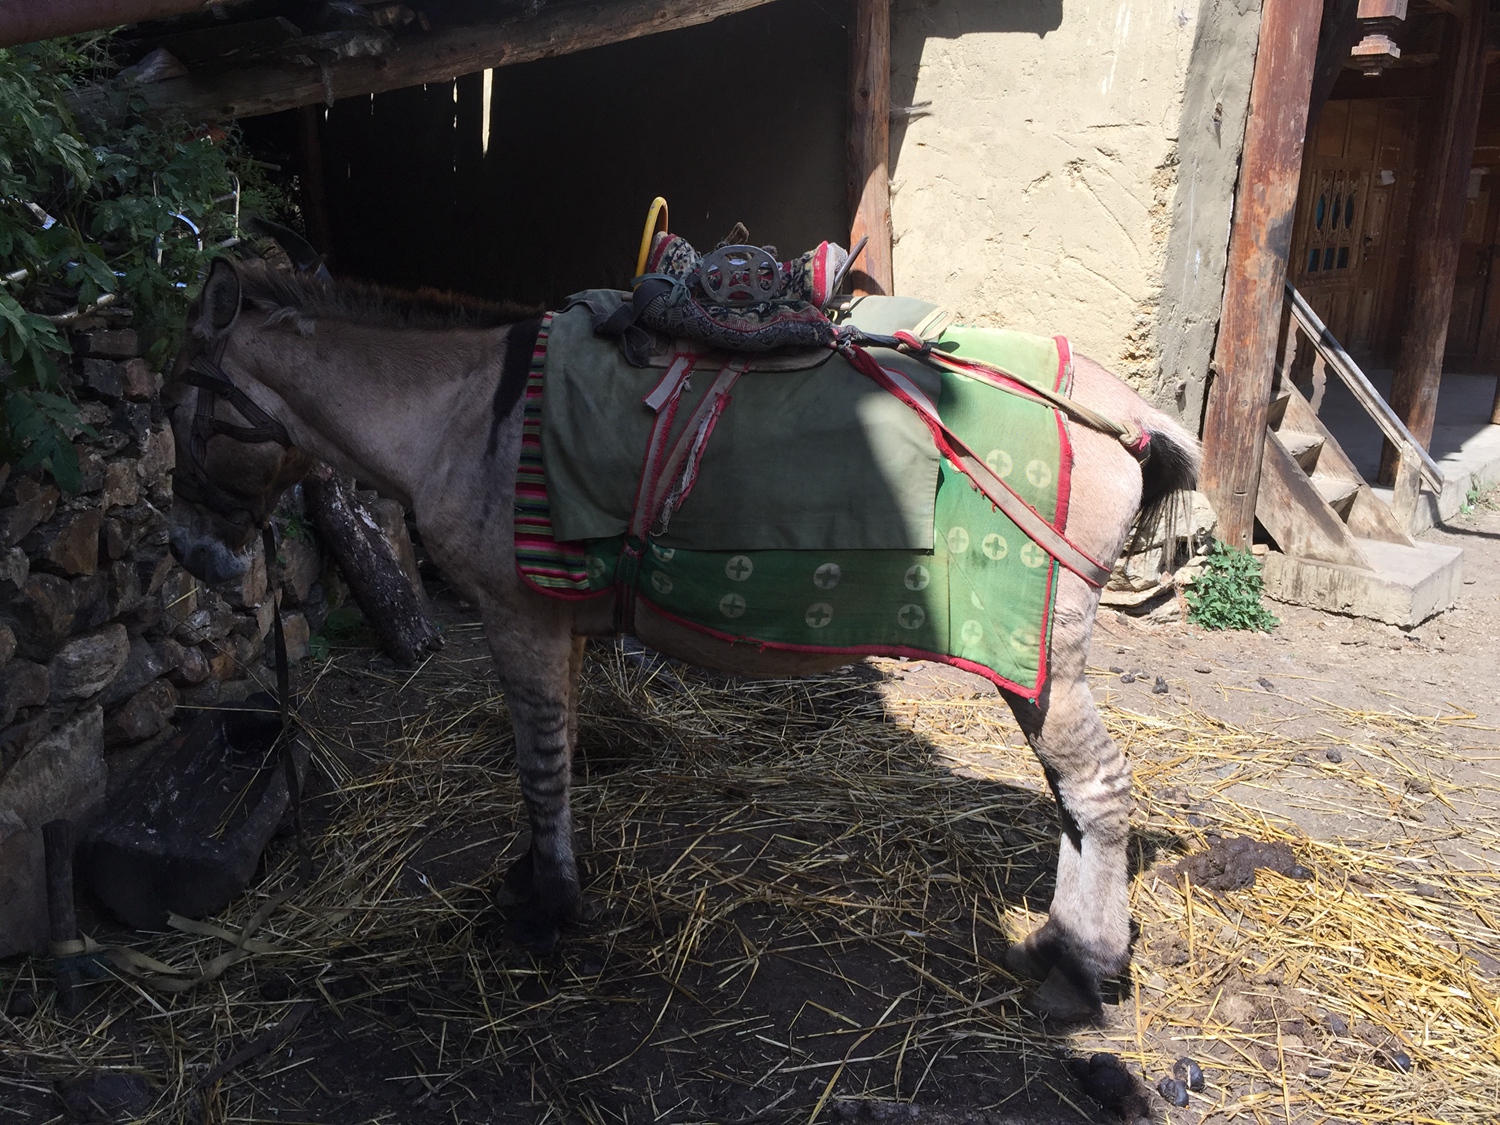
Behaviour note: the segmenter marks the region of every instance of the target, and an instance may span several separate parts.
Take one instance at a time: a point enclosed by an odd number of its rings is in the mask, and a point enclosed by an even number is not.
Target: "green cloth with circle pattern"
[[[941,466],[935,510],[933,551],[701,551],[644,543],[638,559],[629,556],[620,537],[586,543],[586,566],[592,588],[603,591],[619,580],[656,609],[716,635],[761,646],[934,658],[965,667],[1026,696],[1036,696],[1045,684],[1047,647],[1058,565],[985,498],[965,475],[944,460]],[[1056,523],[1060,475],[1065,483],[1071,455],[1056,411],[973,378],[944,370],[938,408],[945,425],[1043,516]],[[1026,381],[1067,392],[1071,369],[1061,369],[1056,341],[1004,330],[954,327],[940,341],[953,354],[986,360]]]

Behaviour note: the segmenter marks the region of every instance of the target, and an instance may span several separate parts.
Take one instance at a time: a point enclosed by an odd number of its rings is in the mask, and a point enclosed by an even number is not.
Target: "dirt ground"
[[[57,1014],[38,961],[0,963],[0,1121],[411,1122],[718,1122],[909,1121],[956,1125],[1118,1121],[1081,1086],[1079,1062],[1102,1050],[1120,1057],[1138,1096],[1124,1111],[1179,1123],[1412,1121],[1493,1122],[1500,1099],[1500,925],[1492,915],[1500,792],[1500,510],[1485,506],[1432,536],[1466,548],[1463,601],[1412,632],[1280,606],[1273,634],[1224,634],[1103,615],[1091,663],[1095,695],[1136,768],[1134,959],[1098,1027],[1046,1028],[1025,1009],[1026,987],[1000,967],[1005,944],[1038,923],[1052,889],[1051,799],[1003,704],[982,681],[941,667],[880,660],[809,681],[737,684],[612,645],[594,648],[586,677],[575,805],[593,917],[544,962],[518,952],[487,893],[520,845],[509,728],[472,615],[439,598],[449,644],[416,672],[354,647],[301,671],[316,768],[307,808],[317,875],[300,888],[289,841],[272,847],[262,880],[218,921],[232,939],[260,911],[267,915],[247,957],[193,991],[167,996],[99,971],[80,1016]],[[1219,894],[1180,883],[1170,864],[1230,835],[1290,844],[1306,879],[1263,874],[1251,888]],[[211,933],[130,934],[86,913],[85,928],[179,966],[205,965],[227,945]],[[1146,1092],[1185,1054],[1200,1062],[1207,1081],[1181,1110]]]

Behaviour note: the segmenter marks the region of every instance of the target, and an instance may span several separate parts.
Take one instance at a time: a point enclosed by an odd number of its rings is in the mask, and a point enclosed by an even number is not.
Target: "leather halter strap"
[[[289,449],[293,443],[285,427],[256,403],[228,377],[220,364],[228,339],[220,341],[212,356],[200,355],[177,377],[198,389],[185,466],[198,495],[184,494],[178,486],[179,478],[174,474],[174,489],[187,500],[200,502],[226,515],[249,510],[249,505],[211,480],[206,471],[207,444],[214,436],[223,436],[245,444],[273,442]],[[217,418],[214,411],[220,397],[235,408],[251,424],[241,425]]]

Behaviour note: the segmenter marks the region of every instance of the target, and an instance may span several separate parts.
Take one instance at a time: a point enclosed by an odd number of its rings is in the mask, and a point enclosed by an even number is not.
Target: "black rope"
[[[280,762],[286,782],[299,863],[298,882],[304,886],[312,880],[312,863],[301,816],[301,782],[297,771],[293,748],[289,665],[281,615],[281,583],[278,568],[273,585],[273,626],[278,698],[281,728],[277,736]],[[269,575],[276,564],[276,549],[274,532],[269,520],[263,529],[263,543]]]

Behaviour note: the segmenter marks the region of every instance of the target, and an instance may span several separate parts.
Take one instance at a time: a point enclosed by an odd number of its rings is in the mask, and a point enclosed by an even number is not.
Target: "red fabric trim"
[[[1058,426],[1060,447],[1057,509],[1054,524],[1060,530],[1066,530],[1071,500],[1071,474],[1073,455],[1067,419],[1061,411],[1055,411]],[[1063,394],[1065,386],[1070,391],[1069,381],[1072,365],[1071,347],[1067,337],[1057,334],[1054,338],[1058,351],[1059,360],[1054,390]]]
[[[522,580],[525,585],[535,592],[552,599],[571,601],[583,601],[605,596],[614,592],[613,588],[599,591],[570,591],[544,587],[537,584],[517,565],[516,572]]]
[[[819,242],[813,254],[813,305],[826,305],[828,298],[828,242]]]
[[[1042,657],[1036,686],[1024,687],[999,675],[987,667],[962,658],[906,646],[886,645],[851,646],[847,647],[806,645],[771,642],[724,632],[692,621],[665,610],[642,596],[640,600],[665,619],[699,633],[728,643],[752,645],[755,649],[857,656],[896,656],[942,663],[979,675],[1000,687],[1029,700],[1035,700],[1046,686],[1046,643],[1041,646]],[[1042,625],[1044,641],[1050,620],[1050,612]]]
[[[1053,390],[1060,393],[1064,393],[1064,387],[1068,385],[1072,364],[1072,359],[1070,343],[1066,337],[1061,335],[1055,335],[1053,339],[1058,349],[1059,361],[1057,374]]]

